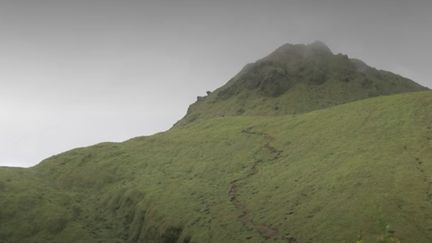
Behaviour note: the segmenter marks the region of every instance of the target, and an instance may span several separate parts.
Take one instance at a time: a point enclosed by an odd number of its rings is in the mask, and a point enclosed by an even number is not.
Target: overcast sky
[[[104,141],[120,141],[140,135],[148,135],[165,130],[184,115],[189,104],[195,101],[197,96],[221,86],[246,64],[266,55],[284,43],[309,43],[315,40],[324,41],[335,52],[362,59],[370,65],[398,73],[432,88],[430,60],[432,53],[432,1],[364,0],[320,0],[314,1],[250,0],[142,1],[122,0],[28,0],[0,0],[0,165],[19,166],[31,166],[52,155],[80,146],[85,146]]]

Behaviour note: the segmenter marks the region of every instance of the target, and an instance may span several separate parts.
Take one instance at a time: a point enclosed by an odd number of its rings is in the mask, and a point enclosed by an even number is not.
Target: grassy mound
[[[270,117],[250,116],[228,117],[196,121],[153,136],[135,138],[123,143],[106,143],[70,151],[50,158],[30,169],[0,168],[0,242],[250,242],[428,242],[432,242],[432,92],[417,92],[368,99],[304,114]]]

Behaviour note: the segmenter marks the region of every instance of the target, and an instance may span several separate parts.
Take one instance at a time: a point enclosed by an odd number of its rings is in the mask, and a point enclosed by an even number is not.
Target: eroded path
[[[254,221],[252,214],[253,212],[249,209],[246,206],[243,202],[239,200],[239,184],[244,181],[255,175],[259,172],[258,168],[259,164],[273,161],[279,159],[282,152],[283,151],[279,150],[272,146],[273,137],[267,133],[254,131],[252,126],[248,128],[243,130],[242,129],[242,133],[250,136],[259,136],[264,139],[265,143],[261,148],[254,153],[254,159],[245,175],[230,182],[230,186],[228,194],[230,200],[233,204],[241,213],[239,218],[244,226],[256,232],[263,238],[266,240],[280,240],[285,241],[291,243],[300,243],[293,237],[288,237],[282,234],[279,229],[265,224]],[[263,150],[268,152],[269,154],[268,158],[264,159],[259,158],[258,154],[262,152]]]

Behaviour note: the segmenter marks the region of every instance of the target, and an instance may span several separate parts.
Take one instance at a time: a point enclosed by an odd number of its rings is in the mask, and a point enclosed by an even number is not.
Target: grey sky
[[[194,1],[70,0],[33,0],[29,1],[11,0],[0,0],[0,165],[30,166],[51,155],[79,146],[85,146],[104,141],[121,141],[135,136],[146,135],[165,130],[184,115],[189,104],[195,101],[197,95],[201,95],[222,85],[246,64],[266,55],[284,43],[307,43],[317,40],[325,41],[334,52],[341,52],[360,59],[377,68],[393,71],[427,86],[432,87],[430,60],[432,53],[432,1],[364,0],[335,0],[299,1],[265,0],[219,1],[199,0]]]

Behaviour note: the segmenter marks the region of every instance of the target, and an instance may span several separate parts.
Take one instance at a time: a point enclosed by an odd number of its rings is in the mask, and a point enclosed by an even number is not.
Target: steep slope
[[[373,69],[359,60],[349,58],[345,55],[340,54],[334,55],[326,45],[320,42],[315,42],[308,45],[296,45],[286,44],[268,56],[244,67],[242,71],[222,87],[204,97],[198,97],[197,102],[191,105],[185,117],[176,124],[178,125],[185,124],[198,119],[225,116],[250,115],[272,115],[295,114],[307,112],[370,97],[406,92],[425,90],[427,89],[410,80],[389,72]]]
[[[50,158],[31,169],[0,168],[0,242],[280,242],[355,242],[360,239],[364,242],[432,242],[432,92],[417,92],[368,99],[304,114],[269,117],[254,117],[244,116],[209,119],[193,122],[153,136],[136,138],[122,143],[106,143],[70,151]]]

